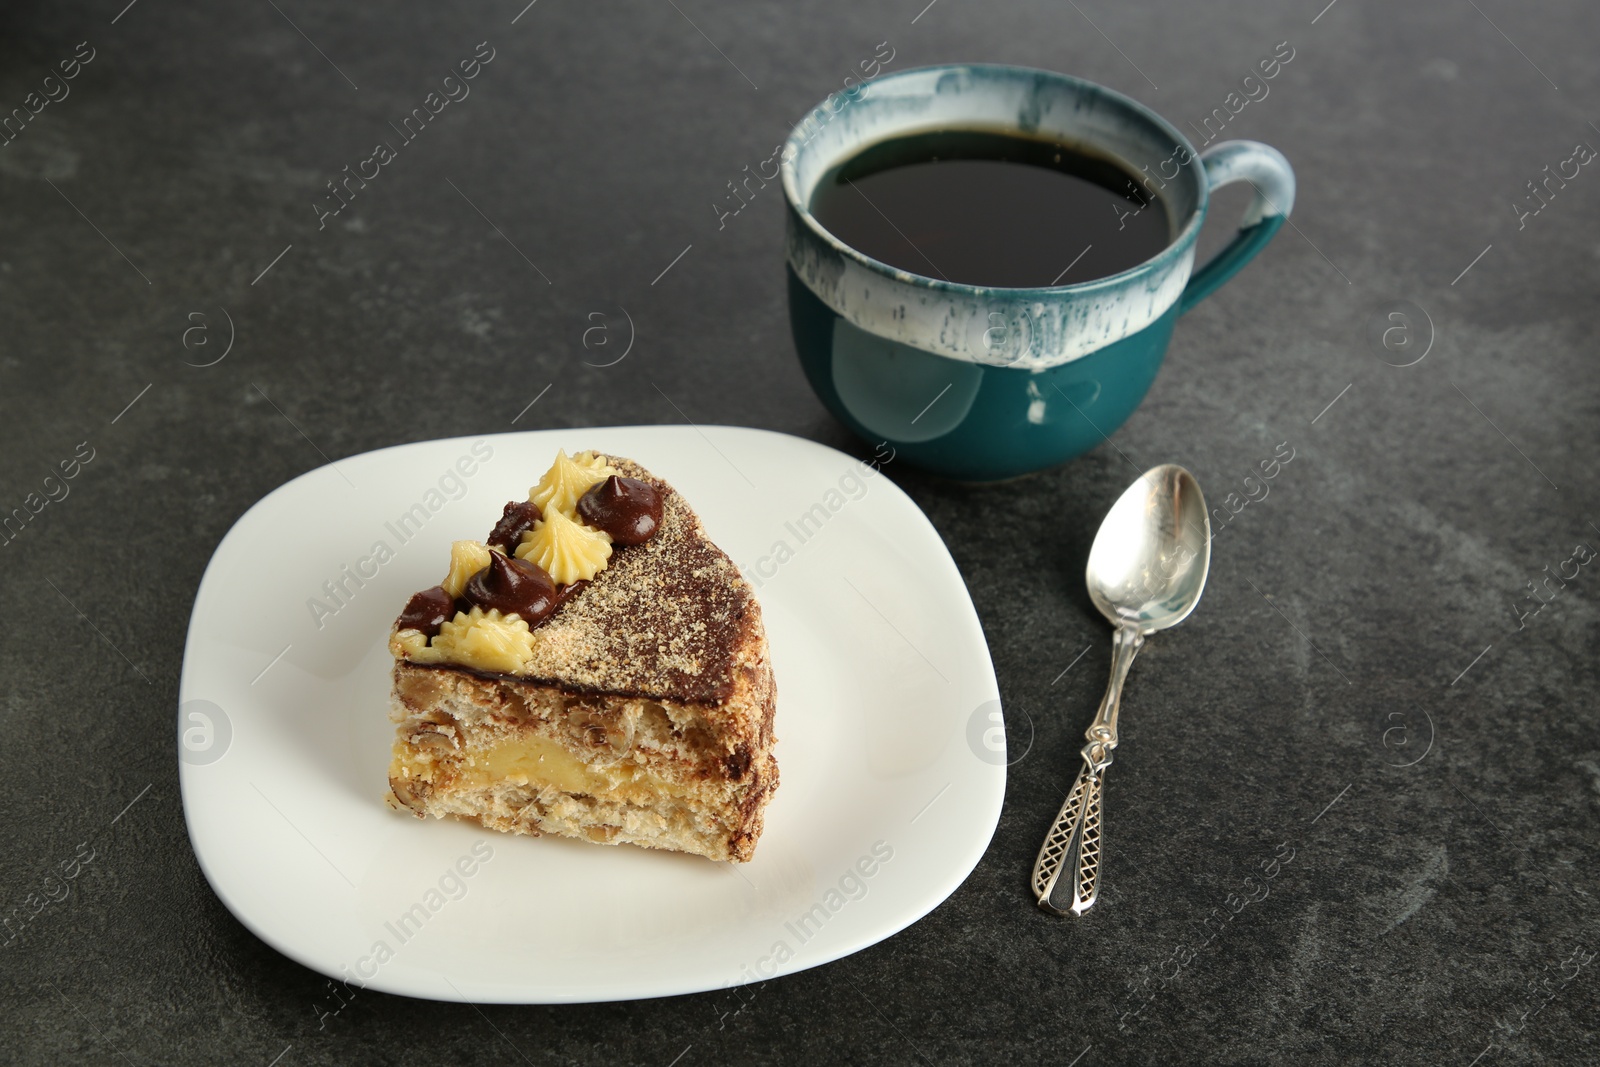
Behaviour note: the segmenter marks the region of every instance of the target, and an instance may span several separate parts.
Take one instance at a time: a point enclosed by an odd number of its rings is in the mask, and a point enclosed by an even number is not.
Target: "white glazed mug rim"
[[[955,293],[988,294],[1024,299],[1034,294],[1041,299],[1119,287],[1192,250],[1207,213],[1210,187],[1196,149],[1184,134],[1159,114],[1133,98],[1092,81],[1059,72],[1009,64],[977,63],[930,64],[886,74],[854,90],[868,95],[876,88],[940,72],[971,72],[985,75],[1051,81],[1080,94],[1102,98],[1170,137],[1174,145],[1174,158],[1181,153],[1185,156],[1177,175],[1161,178],[1166,183],[1185,181],[1194,199],[1181,226],[1177,226],[1161,250],[1137,264],[1117,273],[1066,285],[1015,287],[977,285],[952,281],[894,267],[847,244],[826,229],[810,210],[809,201],[814,185],[801,197],[794,161],[804,153],[815,134],[807,134],[816,113],[832,96],[813,108],[791,131],[782,154],[781,179],[788,206],[814,237],[865,268],[890,279]],[[945,128],[950,124],[922,122],[896,130],[888,136],[900,137]],[[1121,167],[1137,170],[1129,161],[1085,138],[1084,144],[1112,157]],[[1028,134],[1022,127],[996,124],[990,129]],[[845,158],[874,142],[863,141],[855,145]],[[1171,198],[1162,198],[1168,212],[1175,210]],[[863,99],[856,95],[845,107],[856,106]]]

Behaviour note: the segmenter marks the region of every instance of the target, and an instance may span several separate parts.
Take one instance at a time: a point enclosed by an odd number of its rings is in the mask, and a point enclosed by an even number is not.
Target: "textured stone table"
[[[1119,6],[1106,3],[808,5],[497,3],[102,2],[8,4],[0,17],[0,107],[20,109],[0,150],[0,506],[29,509],[0,545],[5,819],[0,905],[17,935],[0,953],[0,1059],[15,1063],[482,1064],[1363,1062],[1495,1065],[1594,1061],[1600,741],[1595,649],[1600,572],[1574,546],[1600,546],[1596,469],[1600,177],[1588,166],[1529,191],[1600,137],[1594,9],[1571,1],[1524,10],[1500,0],[1403,9],[1369,0]],[[896,68],[971,58],[1051,67],[1102,81],[1153,105],[1185,129],[1226,106],[1224,132],[1279,146],[1300,174],[1294,224],[1233,283],[1184,320],[1149,402],[1105,447],[1048,474],[997,488],[957,487],[893,464],[888,472],[929,513],[968,580],[997,665],[1014,751],[1005,810],[986,858],[948,902],[902,934],[841,962],[735,993],[587,1007],[472,1008],[367,994],[318,1028],[324,981],[256,941],[212,895],[189,848],[178,794],[173,723],[187,614],[208,555],[238,515],[275,486],[328,460],[399,442],[518,428],[694,420],[771,427],[865,454],[807,391],[786,335],[778,189],[762,188],[734,215],[728,189],[883,41]],[[1079,922],[1047,918],[1026,897],[1026,871],[1066,786],[1104,678],[1110,643],[1080,584],[1097,519],[1139,468],[1171,459],[1191,466],[1216,503],[1284,442],[1294,459],[1217,533],[1211,587],[1197,615],[1140,656],[1110,791],[1107,880],[1100,905]],[[482,43],[487,65],[409,142],[390,130]],[[1295,55],[1263,98],[1227,107],[1251,65],[1287,40]],[[1393,352],[1369,340],[1397,300],[1411,302]],[[597,370],[599,343],[625,340],[624,307],[638,335],[625,362]],[[68,897],[40,905],[44,876],[75,869]],[[326,183],[374,165],[340,202]],[[378,140],[398,143],[393,158],[367,165]]]

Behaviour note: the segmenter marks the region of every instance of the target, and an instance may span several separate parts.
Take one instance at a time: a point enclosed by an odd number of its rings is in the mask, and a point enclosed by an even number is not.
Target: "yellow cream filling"
[[[529,500],[538,506],[547,517],[552,511],[563,513],[569,518],[574,517],[577,502],[591,487],[617,472],[592,451],[586,451],[570,457],[563,450],[559,450],[556,459],[539,483],[530,489]]]
[[[646,800],[661,795],[682,797],[690,787],[666,780],[647,770],[625,762],[599,768],[582,762],[559,743],[543,737],[525,737],[462,753],[453,763],[457,784],[468,789],[486,789],[506,781],[535,788],[550,786],[571,794]],[[397,750],[394,770],[405,777],[422,775],[423,769]]]
[[[593,579],[597,573],[605,568],[613,551],[610,535],[582,524],[553,509],[529,531],[524,533],[520,545],[514,550],[517,557],[534,563],[545,570],[556,583],[564,585]]]

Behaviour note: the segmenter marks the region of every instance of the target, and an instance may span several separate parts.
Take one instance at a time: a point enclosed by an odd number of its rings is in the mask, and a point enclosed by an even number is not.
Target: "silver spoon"
[[[1086,582],[1092,602],[1114,625],[1111,678],[1082,750],[1083,767],[1044,841],[1032,874],[1032,886],[1040,906],[1057,914],[1082,914],[1097,900],[1101,866],[1103,777],[1118,743],[1117,724],[1121,692],[1130,668],[1147,635],[1180,623],[1198,605],[1208,573],[1210,554],[1210,522],[1201,490],[1192,474],[1178,465],[1166,464],[1152,468],[1122,494],[1102,522],[1091,549],[1086,570]],[[1064,870],[1071,876],[1070,908],[1059,907],[1050,900]]]

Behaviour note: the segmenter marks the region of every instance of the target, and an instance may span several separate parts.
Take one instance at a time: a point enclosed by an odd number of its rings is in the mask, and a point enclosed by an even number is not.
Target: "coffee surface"
[[[1164,249],[1172,238],[1166,208],[1122,164],[1071,145],[1010,132],[949,128],[890,139],[870,145],[824,175],[813,195],[810,210],[823,227],[844,243],[873,258],[905,271],[958,283],[989,287],[1039,287],[1074,284],[1116,274],[1142,263]]]

